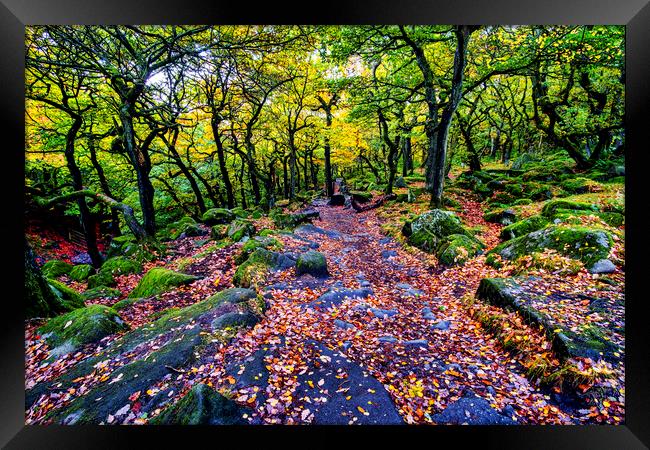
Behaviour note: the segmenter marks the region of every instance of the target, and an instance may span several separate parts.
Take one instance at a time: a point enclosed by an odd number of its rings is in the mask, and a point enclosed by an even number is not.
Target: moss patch
[[[309,274],[318,277],[326,277],[329,275],[327,267],[327,262],[323,253],[311,250],[304,253],[299,256],[296,265],[296,275]]]
[[[37,331],[44,337],[50,346],[55,347],[65,346],[74,349],[86,344],[95,342],[113,333],[126,330],[127,326],[114,309],[103,305],[90,305],[86,307],[77,309],[61,316],[51,319]]]
[[[225,397],[212,388],[202,383],[192,387],[178,402],[170,406],[149,422],[153,425],[238,425],[247,423],[242,417],[245,410],[233,401]]]
[[[91,300],[99,298],[117,298],[122,294],[119,290],[103,286],[100,286],[84,291],[82,295],[85,300]]]
[[[56,280],[46,280],[53,292],[55,296],[64,307],[67,310],[72,310],[84,307],[84,300],[81,294],[75,290]]]
[[[508,259],[516,259],[524,255],[536,252],[540,252],[547,248],[555,250],[564,255],[582,261],[587,268],[591,268],[594,263],[601,259],[606,259],[612,246],[613,241],[610,233],[604,230],[578,226],[552,225],[545,228],[514,239],[501,244],[489,252],[497,253],[502,257]]]
[[[107,272],[113,275],[122,275],[140,273],[143,269],[142,264],[134,260],[122,256],[118,256],[106,260],[100,269],[100,272]]]
[[[255,233],[255,228],[253,224],[249,221],[241,219],[235,219],[228,227],[226,233],[229,238],[234,242],[239,242],[245,237],[252,237]]]
[[[94,268],[88,264],[81,264],[79,265],[75,265],[68,274],[71,279],[79,282],[84,281],[95,272]]]
[[[43,274],[46,278],[55,279],[63,275],[68,275],[73,268],[72,265],[63,261],[59,260],[50,260],[44,264],[41,270]]]
[[[438,248],[436,255],[443,264],[451,266],[451,265],[462,264],[472,257],[479,253],[483,247],[482,243],[465,235],[459,234],[455,234],[447,237]]]
[[[153,296],[170,290],[175,287],[193,282],[198,279],[198,277],[177,272],[163,268],[152,268],[144,275],[138,284],[131,292],[128,297],[130,298],[147,297]]]

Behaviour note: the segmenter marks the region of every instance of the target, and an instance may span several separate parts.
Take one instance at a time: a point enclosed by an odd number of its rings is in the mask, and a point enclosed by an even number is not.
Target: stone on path
[[[458,400],[450,404],[440,413],[432,416],[433,421],[439,424],[448,424],[459,425],[463,424],[474,425],[515,425],[518,423],[507,415],[493,408],[488,400],[475,396],[472,394],[468,394]]]

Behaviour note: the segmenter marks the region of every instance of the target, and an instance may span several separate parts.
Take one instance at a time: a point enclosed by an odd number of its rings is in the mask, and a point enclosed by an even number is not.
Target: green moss
[[[259,248],[274,250],[279,250],[283,246],[281,242],[274,238],[268,237],[257,236],[253,238],[248,240],[242,247],[241,251],[235,258],[235,263],[238,265],[243,263],[247,258],[248,260],[249,255]]]
[[[194,386],[176,403],[168,407],[148,423],[155,425],[239,425],[248,423],[242,417],[244,409],[232,400],[227,398],[208,386],[202,383]]]
[[[228,225],[218,224],[211,227],[211,231],[210,235],[212,239],[219,240],[224,239],[227,235],[227,233]]]
[[[368,202],[372,199],[373,195],[371,193],[363,191],[350,191],[350,195],[352,196],[355,201],[363,203]]]
[[[516,215],[512,209],[502,208],[491,210],[486,212],[483,217],[485,221],[496,223],[500,223],[505,225],[512,224],[516,219]]]
[[[265,279],[266,276],[273,265],[274,257],[273,253],[263,248],[258,248],[250,254],[246,261],[239,266],[233,276],[233,283],[235,286],[246,287],[256,286]]]
[[[408,237],[408,242],[413,245],[425,251],[434,252],[437,248],[440,241],[445,237],[454,234],[462,234],[472,237],[471,233],[464,229],[460,220],[453,212],[436,209],[424,213],[411,222],[406,222],[402,230],[403,234]]]
[[[587,268],[591,268],[595,262],[608,257],[613,241],[610,233],[604,230],[579,226],[551,225],[545,228],[505,242],[494,248],[490,253],[498,253],[501,257],[514,260],[524,255],[542,251],[547,248],[556,250],[563,255],[582,261]]]
[[[274,230],[270,229],[262,229],[258,234],[259,236],[266,237],[271,236],[278,233]]]
[[[208,225],[227,224],[235,219],[236,215],[233,211],[227,209],[221,208],[213,208],[206,211],[203,215],[201,219],[204,223]]]
[[[143,268],[142,264],[134,260],[122,256],[118,256],[109,259],[104,262],[100,269],[100,273],[109,273],[112,275],[120,275],[133,274],[142,272]]]
[[[508,225],[501,230],[500,236],[502,240],[507,240],[522,236],[534,231],[541,229],[548,225],[550,221],[548,218],[537,215],[530,217]]]
[[[530,199],[526,198],[521,198],[523,199],[519,199],[513,202],[513,205],[526,205],[531,204],[534,202]]]
[[[68,275],[73,268],[72,265],[63,261],[59,260],[50,260],[44,264],[41,270],[43,274],[46,278],[55,279],[63,275]]]
[[[440,262],[448,266],[464,264],[467,260],[480,252],[483,247],[483,245],[477,240],[461,234],[455,234],[453,235],[447,236],[438,248],[436,254]]]
[[[503,267],[503,264],[499,259],[496,254],[492,253],[486,256],[486,264],[497,269]]]
[[[100,272],[96,274],[91,276],[88,278],[87,287],[91,289],[103,286],[106,287],[115,286],[116,282],[112,274],[108,271],[100,271]]]
[[[124,322],[119,316],[114,309],[103,305],[90,305],[86,307],[77,309],[61,316],[52,319],[39,329],[39,333],[45,338],[49,345],[53,347],[66,346],[74,348],[90,343],[96,342],[108,335],[128,329]]]
[[[235,219],[228,227],[226,233],[229,238],[234,242],[239,242],[245,237],[252,237],[255,233],[255,228],[253,224],[249,221],[241,219]]]
[[[328,276],[327,262],[323,253],[311,250],[300,255],[296,264],[296,275],[309,274],[318,277],[324,277]]]
[[[149,270],[142,278],[138,284],[129,295],[128,298],[147,297],[156,295],[170,290],[175,287],[193,282],[198,279],[198,277],[177,272],[163,268],[157,267]]]
[[[118,290],[103,286],[100,286],[84,291],[82,295],[85,300],[91,300],[99,298],[118,298],[122,293]]]
[[[573,210],[598,211],[596,205],[580,202],[576,202],[565,200],[559,199],[561,200],[554,200],[546,203],[542,209],[541,214],[547,217],[552,217],[558,209]]]
[[[78,265],[75,265],[69,273],[69,277],[73,280],[79,282],[84,281],[95,272],[94,268],[88,264],[82,264]]]
[[[84,307],[84,300],[81,294],[75,290],[56,280],[48,279],[47,281],[55,296],[64,307],[67,310],[71,310]]]

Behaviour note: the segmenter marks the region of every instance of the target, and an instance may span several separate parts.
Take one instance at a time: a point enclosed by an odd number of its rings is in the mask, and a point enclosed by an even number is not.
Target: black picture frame
[[[650,105],[650,3],[646,0],[502,0],[479,3],[475,0],[435,1],[366,1],[347,4],[340,2],[314,2],[314,10],[307,9],[308,4],[284,5],[276,1],[262,4],[229,1],[183,2],[176,0],[0,0],[0,89],[1,141],[3,165],[0,195],[0,249],[4,263],[1,297],[3,311],[0,329],[0,403],[3,413],[0,419],[0,444],[11,449],[141,448],[198,445],[195,441],[200,436],[213,446],[250,444],[253,437],[263,446],[276,439],[290,445],[344,445],[361,436],[363,446],[394,440],[393,444],[445,447],[470,444],[482,448],[608,449],[647,448],[650,444],[650,376],[647,345],[649,329],[644,311],[648,300],[643,291],[644,264],[647,242],[643,222],[647,201],[644,190],[645,163],[642,159],[649,150],[645,118]],[[247,428],[72,426],[24,426],[24,335],[22,243],[24,140],[24,26],[40,24],[95,24],[100,23],[123,24],[305,24],[309,23],[330,24],[408,23],[413,24],[469,23],[484,24],[626,24],[626,137],[627,141],[626,214],[626,411],[625,424],[617,426],[413,427],[257,427]]]

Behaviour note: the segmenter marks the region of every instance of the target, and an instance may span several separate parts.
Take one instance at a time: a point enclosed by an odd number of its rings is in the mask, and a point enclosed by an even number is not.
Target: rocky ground
[[[402,207],[398,204],[357,213],[348,206],[331,206],[317,199],[312,206],[312,218],[290,232],[272,232],[274,250],[259,250],[242,263],[242,243],[218,246],[206,239],[207,227],[197,224],[197,236],[184,236],[169,243],[167,257],[143,264],[143,272],[160,266],[194,276],[161,293],[124,297],[143,281],[139,274],[117,274],[115,297],[100,297],[88,302],[113,307],[131,331],[108,332],[97,341],[63,349],[44,340],[41,320],[29,322],[26,332],[26,420],[28,424],[53,423],[145,424],[150,423],[413,424],[524,424],[619,423],[623,417],[622,350],[624,336],[622,272],[611,275],[615,282],[602,288],[585,269],[571,277],[543,272],[524,280],[516,277],[516,268],[487,266],[485,253],[497,245],[503,225],[485,222],[480,203],[467,197],[458,215],[468,227],[475,227],[485,248],[461,265],[443,266],[433,257],[390,236],[391,213]],[[585,318],[610,327],[606,359],[577,351],[563,355],[544,327],[578,331],[574,323]],[[527,305],[556,321],[524,321],[526,309],[504,309],[490,292],[474,298],[482,279],[500,278],[512,274]],[[585,373],[617,374],[597,379],[584,376],[575,394],[567,391],[566,385],[539,382],[552,367],[575,371],[576,366]],[[325,256],[326,270],[304,255],[315,252]],[[500,314],[501,328],[490,327],[489,314]],[[550,366],[533,375],[541,354]],[[84,282],[73,282],[64,275],[62,280],[83,291]],[[256,223],[257,231],[272,226],[266,218]],[[599,396],[579,396],[596,389],[607,393]],[[509,345],[520,337],[527,345]],[[546,296],[554,301],[537,304]],[[247,272],[237,269],[248,263]]]

